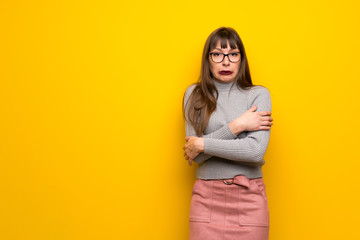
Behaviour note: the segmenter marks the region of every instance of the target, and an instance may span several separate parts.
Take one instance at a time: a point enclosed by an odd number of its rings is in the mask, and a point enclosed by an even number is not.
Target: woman
[[[212,32],[206,41],[203,52],[200,78],[198,83],[190,85],[186,90],[183,100],[183,111],[185,120],[186,136],[186,143],[183,149],[185,158],[191,166],[193,161],[199,164],[196,174],[197,179],[194,184],[191,199],[189,220],[190,226],[189,240],[241,240],[263,240],[268,239],[269,231],[269,212],[262,172],[262,167],[265,163],[263,157],[268,146],[273,118],[271,116],[271,99],[269,91],[265,87],[252,84],[245,49],[239,36],[235,30],[231,28],[221,27]]]

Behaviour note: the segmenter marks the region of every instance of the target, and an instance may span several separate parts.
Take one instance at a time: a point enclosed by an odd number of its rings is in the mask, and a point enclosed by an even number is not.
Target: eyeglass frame
[[[215,63],[221,63],[225,58],[227,56],[230,62],[235,63],[239,62],[241,59],[241,53],[240,51],[238,52],[234,52],[226,54],[222,53],[215,52],[211,52],[209,53],[211,60]],[[216,54],[214,53],[223,54],[223,59],[219,62],[215,62],[212,57],[212,54]],[[231,61],[229,55],[234,53],[238,53],[240,54],[240,58],[239,60],[235,62]]]

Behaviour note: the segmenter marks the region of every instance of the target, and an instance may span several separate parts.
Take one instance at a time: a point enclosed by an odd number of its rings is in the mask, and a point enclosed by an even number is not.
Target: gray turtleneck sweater
[[[213,81],[219,93],[216,110],[211,115],[203,136],[204,140],[204,152],[200,153],[194,160],[199,165],[196,171],[196,177],[202,179],[217,179],[232,178],[237,175],[244,175],[250,178],[257,178],[262,177],[262,167],[265,163],[263,158],[265,154],[270,138],[270,130],[246,131],[240,133],[236,136],[229,128],[228,123],[242,115],[246,111],[256,104],[257,108],[256,112],[265,111],[272,111],[272,107],[270,93],[267,88],[260,86],[256,86],[248,90],[239,90],[235,84],[230,90],[230,88],[233,82],[227,83],[222,83]],[[186,103],[196,84],[192,84],[186,90],[184,100],[185,113],[187,119],[188,106]],[[194,129],[188,121],[185,121],[186,136],[197,136]]]

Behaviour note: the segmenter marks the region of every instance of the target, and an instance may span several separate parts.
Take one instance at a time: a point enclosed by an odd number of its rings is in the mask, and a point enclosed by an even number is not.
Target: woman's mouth
[[[224,75],[229,75],[233,73],[232,71],[219,71],[219,74]]]

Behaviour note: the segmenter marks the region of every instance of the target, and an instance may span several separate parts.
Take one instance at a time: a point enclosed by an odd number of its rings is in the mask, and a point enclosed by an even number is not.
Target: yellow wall
[[[196,163],[191,168],[183,158],[184,126],[181,110],[182,97],[186,87],[198,79],[202,49],[208,35],[219,26],[230,26],[238,31],[244,43],[254,84],[265,85],[272,93],[274,125],[263,169],[270,209],[270,240],[322,239],[356,239],[360,237],[357,225],[360,212],[358,187],[359,165],[359,102],[360,6],[357,0],[328,1],[178,1],[127,1],[34,1],[1,1],[0,6],[0,164],[0,239],[45,239],[111,239],[182,240],[188,237],[188,215],[192,185],[195,179]]]

